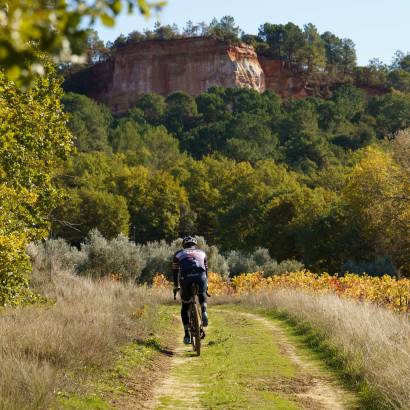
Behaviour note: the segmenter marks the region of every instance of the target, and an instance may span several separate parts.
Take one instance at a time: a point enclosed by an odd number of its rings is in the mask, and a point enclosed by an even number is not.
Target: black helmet
[[[197,245],[197,241],[194,237],[190,236],[188,236],[183,238],[182,244],[184,248]]]

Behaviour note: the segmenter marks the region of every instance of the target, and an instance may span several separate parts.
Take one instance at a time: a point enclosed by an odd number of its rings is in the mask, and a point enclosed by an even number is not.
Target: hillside
[[[65,83],[66,91],[81,93],[107,105],[114,114],[122,113],[133,107],[141,95],[147,93],[155,93],[165,96],[177,91],[183,91],[196,96],[214,86],[250,88],[260,92],[273,91],[286,98],[297,98],[318,95],[330,96],[330,87],[339,80],[322,75],[309,75],[303,72],[292,70],[287,62],[262,54],[257,54],[253,46],[240,42],[233,43],[210,37],[190,37],[165,40],[154,39],[128,43],[118,48],[109,59],[79,71],[68,77]],[[386,87],[357,83],[369,95],[382,95],[389,91]]]

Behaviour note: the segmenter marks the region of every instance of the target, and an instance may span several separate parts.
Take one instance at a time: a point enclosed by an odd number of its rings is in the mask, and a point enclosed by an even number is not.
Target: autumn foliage
[[[410,312],[410,279],[396,279],[390,276],[374,277],[366,275],[347,274],[340,277],[326,273],[318,274],[306,270],[302,271],[267,277],[260,272],[240,274],[230,280],[226,280],[216,273],[209,273],[209,292],[214,295],[238,294],[255,293],[277,288],[300,289],[310,292],[324,293],[329,292],[335,293],[341,296],[363,301],[371,302],[398,311]],[[161,274],[157,274],[153,281],[153,286],[162,288],[171,287],[171,283]]]

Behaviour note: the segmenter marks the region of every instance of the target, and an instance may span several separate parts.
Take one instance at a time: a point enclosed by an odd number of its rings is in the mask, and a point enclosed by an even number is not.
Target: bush
[[[182,237],[170,243],[164,241],[150,242],[142,246],[142,251],[146,264],[141,277],[141,281],[151,282],[156,273],[163,273],[171,280],[171,263],[173,255],[176,251],[182,248]],[[220,254],[217,247],[207,245],[206,241],[203,237],[199,236],[197,238],[199,248],[207,253],[209,270],[220,274],[225,277],[229,277],[229,268],[226,260],[223,255]]]
[[[86,275],[96,277],[103,277],[109,275],[115,275],[119,278],[127,280],[137,280],[142,283],[152,283],[152,280],[157,273],[162,273],[171,281],[172,273],[171,264],[174,252],[182,248],[182,239],[180,238],[169,243],[164,240],[149,242],[143,245],[137,245],[129,241],[127,237],[121,234],[113,239],[108,240],[97,230],[91,230],[87,240],[81,244],[81,250],[71,246],[63,239],[58,239],[32,243],[27,249],[27,253],[31,258],[34,268],[39,271],[46,272],[51,276],[60,271],[75,271],[81,275]],[[261,271],[267,276],[303,270],[303,264],[294,260],[286,260],[279,263],[271,258],[267,249],[259,248],[252,254],[245,254],[238,251],[230,251],[226,257],[220,253],[218,247],[214,245],[208,245],[204,237],[198,236],[198,247],[207,254],[209,271],[218,273],[226,280],[230,275],[235,276],[241,273]]]
[[[89,237],[81,247],[81,251],[85,253],[86,257],[78,269],[80,274],[96,277],[103,277],[109,275],[115,275],[122,279],[137,280],[140,276],[145,265],[145,261],[142,255],[141,247],[129,241],[127,237],[121,234],[110,240],[105,239],[97,230],[93,230],[89,233]]]
[[[33,268],[39,271],[46,272],[53,276],[57,272],[65,271],[74,272],[85,262],[86,256],[85,252],[79,251],[76,247],[70,246],[64,239],[61,238],[57,239],[52,239],[30,243],[27,248],[27,253],[30,257]]]
[[[210,271],[219,273],[221,275],[226,278],[229,276],[229,268],[228,263],[226,259],[223,255],[219,253],[218,247],[214,245],[207,245],[205,238],[201,236],[197,236],[196,238],[198,242],[198,247],[204,251],[207,255],[208,265]]]
[[[296,272],[300,271],[304,269],[304,264],[296,260],[291,259],[287,259],[279,263],[279,265],[275,260],[271,267],[267,265],[264,271],[266,277],[267,276],[278,275],[290,272]]]
[[[156,273],[164,273],[169,279],[171,276],[171,265],[173,253],[177,251],[181,242],[177,240],[169,244],[166,241],[162,240],[163,241],[149,242],[141,247],[142,254],[145,261],[145,265],[140,280],[143,282],[151,282]]]
[[[227,255],[227,263],[228,263],[231,276],[235,276],[242,273],[253,272],[263,272],[265,276],[270,276],[289,272],[300,271],[304,267],[303,263],[293,260],[285,260],[279,263],[269,255],[269,251],[264,248],[257,248],[253,254],[247,253],[243,253],[239,251],[230,251]]]

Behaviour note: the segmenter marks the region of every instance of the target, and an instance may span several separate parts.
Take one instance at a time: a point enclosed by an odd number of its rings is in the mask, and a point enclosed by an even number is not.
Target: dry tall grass
[[[368,385],[380,392],[392,408],[403,409],[410,409],[410,322],[408,316],[392,312],[372,304],[362,303],[347,299],[343,299],[333,294],[318,294],[306,293],[302,291],[285,289],[264,293],[244,295],[240,298],[241,302],[253,306],[273,309],[278,312],[283,312],[300,323],[307,323],[321,335],[325,343],[340,352],[346,370],[352,375],[357,374],[366,381]]]
[[[69,388],[73,375],[78,377],[83,373],[85,368],[97,368],[113,358],[115,353],[121,345],[135,338],[144,338],[153,330],[154,320],[152,316],[141,314],[142,309],[154,309],[155,303],[161,301],[161,296],[145,288],[108,281],[98,282],[76,277],[69,273],[56,273],[53,268],[45,275],[35,271],[34,286],[49,298],[54,299],[56,303],[46,305],[4,310],[0,315],[0,408],[9,410],[38,409],[50,408],[57,390]],[[137,310],[139,315],[133,315]]]

